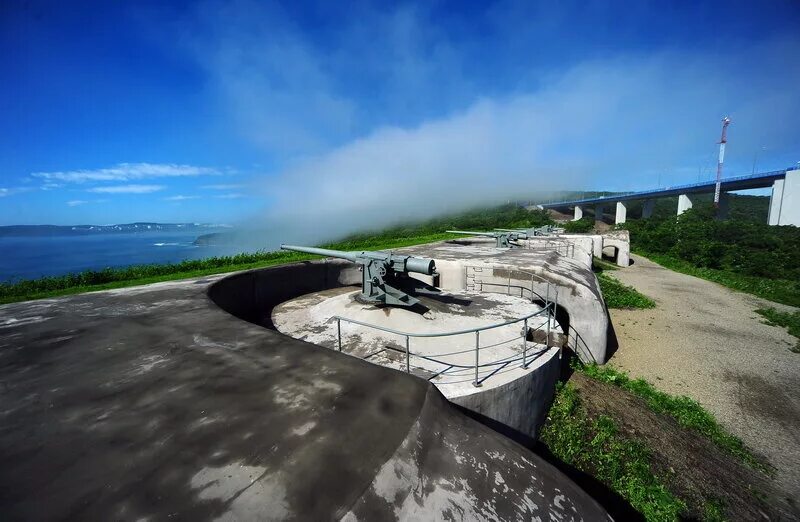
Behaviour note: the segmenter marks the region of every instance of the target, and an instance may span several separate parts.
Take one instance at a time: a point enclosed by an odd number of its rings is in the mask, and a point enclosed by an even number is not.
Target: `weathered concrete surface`
[[[1,306],[0,311],[0,510],[3,520],[270,520],[279,519],[326,520],[347,517],[376,520],[416,516],[423,519],[469,518],[564,518],[595,520],[606,516],[597,504],[535,455],[453,410],[430,383],[287,337],[225,313],[206,297],[210,278]]]
[[[441,274],[441,284],[444,289],[462,289],[465,284],[464,264],[481,266],[486,269],[482,277],[488,281],[505,282],[508,276],[519,284],[529,285],[529,272],[537,277],[533,288],[541,295],[545,295],[547,281],[552,289],[558,288],[559,323],[569,337],[569,347],[585,361],[605,363],[608,335],[608,316],[595,274],[581,262],[550,252],[545,252],[521,248],[515,249],[494,249],[492,241],[481,238],[466,238],[457,240],[405,248],[403,252],[430,257],[436,260],[437,268]]]
[[[604,255],[606,248],[612,248],[616,254],[615,258],[617,266],[628,267],[630,264],[630,240],[629,231],[625,230],[614,230],[604,233],[602,236]]]
[[[777,469],[777,481],[799,504],[800,480],[800,355],[789,350],[797,341],[782,328],[766,325],[754,309],[772,307],[788,311],[792,308],[728,289],[718,284],[666,269],[640,256],[635,256],[635,264],[628,269],[615,272],[613,276],[656,300],[657,307],[649,310],[611,310],[620,346],[608,363],[628,371],[635,377],[643,377],[665,392],[694,398],[715,415],[723,426],[757,452],[765,455]]]
[[[480,387],[475,387],[475,334],[435,337],[409,337],[409,360],[405,357],[405,337],[343,321],[339,325],[333,317],[339,316],[399,331],[423,334],[459,331],[499,324],[542,310],[540,306],[522,297],[490,292],[444,292],[436,296],[421,294],[416,295],[428,309],[425,313],[401,308],[379,308],[358,302],[354,296],[361,290],[345,287],[307,294],[280,304],[272,310],[272,321],[279,332],[332,349],[339,349],[339,334],[341,330],[341,349],[343,353],[365,359],[374,364],[405,371],[407,362],[411,373],[432,383],[447,399],[497,423],[528,440],[535,441],[554,396],[555,384],[561,371],[560,345],[549,348],[545,345],[548,315],[543,313],[528,319],[529,337],[525,342],[526,366],[522,368],[522,321],[482,331],[480,335],[479,370]],[[557,324],[554,319],[551,323],[551,340],[563,339]],[[534,342],[534,329],[542,335]]]

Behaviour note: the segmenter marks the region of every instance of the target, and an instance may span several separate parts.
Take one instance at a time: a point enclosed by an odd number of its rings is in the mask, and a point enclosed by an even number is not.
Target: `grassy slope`
[[[613,418],[601,415],[597,418],[590,418],[576,389],[569,383],[559,385],[556,397],[540,436],[541,440],[556,457],[584,472],[588,473],[618,493],[648,520],[676,520],[687,513],[687,503],[668,489],[668,477],[659,475],[651,465],[653,452],[641,441],[621,433]],[[648,407],[655,412],[673,417],[680,425],[705,436],[724,451],[736,457],[753,469],[767,471],[766,467],[750,453],[739,439],[727,433],[717,422],[715,418],[695,401],[687,397],[674,397],[659,391],[642,379],[633,380],[625,374],[608,367],[590,365],[575,368],[588,377],[621,388],[643,399]],[[706,498],[700,509],[702,519],[712,521],[726,519],[716,498]]]
[[[684,503],[669,492],[663,479],[655,475],[651,468],[649,450],[642,444],[621,436],[613,419],[604,416],[591,420],[581,404],[577,391],[568,384],[559,384],[558,392],[540,436],[541,440],[555,456],[572,466],[590,474],[618,493],[648,520],[676,520],[686,507]]]
[[[611,309],[646,309],[655,307],[655,302],[632,287],[625,285],[616,279],[603,272],[618,270],[617,266],[598,258],[593,258],[593,269],[595,272],[607,307]]]
[[[672,396],[657,390],[649,383],[643,379],[631,379],[626,373],[620,372],[608,366],[586,365],[579,370],[588,376],[600,381],[620,387],[644,399],[653,411],[671,416],[677,420],[679,424],[695,431],[707,437],[719,447],[728,453],[739,458],[747,465],[756,469],[765,470],[763,464],[746,448],[741,440],[725,431],[710,412],[706,410],[696,401],[686,396]]]
[[[788,333],[798,338],[796,345],[789,349],[793,352],[800,353],[800,311],[796,311],[792,313],[779,311],[773,308],[759,309],[755,311],[766,319],[765,323],[774,326],[787,327]]]
[[[64,276],[38,279],[8,284],[0,284],[0,304],[118,288],[168,281],[271,266],[310,259],[318,257],[294,252],[279,251],[214,258],[195,261],[188,261],[171,265],[144,265]],[[360,249],[383,250],[449,239],[460,236],[443,233],[435,233],[423,235],[399,237],[391,239],[381,237],[333,243],[324,247],[345,250],[356,250]]]
[[[662,254],[655,254],[635,249],[635,253],[639,254],[664,267],[678,272],[708,280],[738,291],[751,294],[775,302],[800,307],[800,282],[782,279],[769,279],[741,274],[725,270],[697,267],[686,261]]]

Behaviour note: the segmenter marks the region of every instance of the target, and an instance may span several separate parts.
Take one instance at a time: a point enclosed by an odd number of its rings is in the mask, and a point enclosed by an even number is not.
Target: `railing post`
[[[406,372],[410,374],[410,351],[409,347],[410,343],[410,339],[408,335],[406,335]]]
[[[553,312],[554,316],[556,315],[558,306],[558,289],[556,286],[555,293],[555,300]]]
[[[337,317],[337,329],[338,347],[338,351],[342,351],[341,330],[341,319]]]
[[[527,351],[527,335],[528,331],[527,320],[526,318],[524,321],[524,326],[522,332],[522,336],[523,358],[522,367],[525,368],[527,367],[526,353]]]
[[[510,283],[511,279],[510,274],[510,269],[509,271],[507,287],[507,294],[510,295]]]
[[[551,331],[551,327],[550,323],[551,319],[551,313],[550,315],[549,304],[548,306],[547,321],[546,342],[546,346],[549,350],[550,345],[551,337],[550,339]]]
[[[480,345],[479,336],[480,332],[476,330],[475,335],[476,333],[475,340],[475,379],[473,383],[474,387],[480,387],[481,385],[478,378],[479,366],[479,343]]]
[[[533,303],[535,299],[534,298],[534,277],[535,276],[531,275],[531,282],[530,286],[531,302]]]

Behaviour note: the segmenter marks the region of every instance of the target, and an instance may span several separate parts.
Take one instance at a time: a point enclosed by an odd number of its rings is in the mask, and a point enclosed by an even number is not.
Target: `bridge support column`
[[[642,218],[648,218],[652,217],[655,205],[655,200],[649,199],[644,201],[642,213]]]
[[[603,218],[604,210],[604,206],[600,205],[596,205],[595,208],[595,222],[602,222]]]
[[[678,199],[678,203],[677,214],[680,215],[691,208],[692,208],[693,204],[689,196],[685,194],[681,194]]]
[[[577,205],[574,208],[574,216],[573,221],[575,221],[579,220],[583,218],[583,208]]]
[[[616,202],[616,209],[615,224],[622,224],[626,222],[627,208],[624,202]]]
[[[786,170],[785,179],[774,181],[771,195],[768,222],[771,225],[791,225],[800,226],[800,169]]]
[[[729,194],[725,192],[721,192],[720,195],[719,206],[716,215],[717,219],[722,220],[728,219],[730,201]]]

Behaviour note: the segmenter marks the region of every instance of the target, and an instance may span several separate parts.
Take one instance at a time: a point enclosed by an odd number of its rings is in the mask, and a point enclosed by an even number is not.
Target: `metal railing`
[[[530,238],[524,241],[523,248],[536,251],[553,251],[562,256],[574,259],[574,244],[564,240],[560,240],[548,239],[543,241],[540,239]]]
[[[513,285],[510,270],[505,284],[482,281],[476,283],[482,293],[484,286],[505,287],[508,295],[512,295],[512,289],[519,289],[520,297],[525,297],[524,292],[529,292],[531,302],[536,302],[538,298],[544,302],[544,308],[524,316],[499,323],[454,331],[431,333],[418,333],[402,331],[341,316],[334,316],[337,327],[337,349],[342,352],[342,322],[353,324],[363,327],[399,336],[405,338],[405,372],[411,373],[411,356],[446,366],[447,368],[434,374],[429,380],[437,377],[453,369],[474,369],[473,386],[480,387],[486,380],[517,361],[521,361],[520,367],[524,369],[528,368],[528,336],[535,340],[535,332],[546,327],[545,350],[551,347],[551,322],[555,320],[558,298],[557,288],[554,287],[554,301],[550,301],[551,286],[549,282],[533,273],[517,270],[513,272],[529,275],[531,279],[530,287]],[[523,323],[521,338],[522,354],[518,356],[503,357],[495,361],[480,363],[480,351],[491,346],[481,347],[480,336],[482,332],[520,323]],[[471,352],[472,348],[447,353],[435,354],[411,353],[411,338],[428,338],[445,337],[474,334],[474,365],[457,364],[440,358]],[[527,327],[529,320],[544,314],[548,315],[546,322],[531,330]],[[546,294],[543,296],[534,290],[534,282],[536,278],[547,284]],[[482,378],[479,373],[480,368],[496,367]],[[483,267],[466,267],[467,272],[470,268],[484,269]]]

